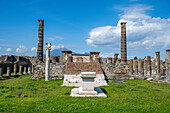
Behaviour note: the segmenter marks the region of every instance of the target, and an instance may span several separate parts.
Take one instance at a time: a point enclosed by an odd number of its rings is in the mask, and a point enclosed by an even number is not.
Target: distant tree
[[[136,55],[134,58],[134,59],[138,59]]]

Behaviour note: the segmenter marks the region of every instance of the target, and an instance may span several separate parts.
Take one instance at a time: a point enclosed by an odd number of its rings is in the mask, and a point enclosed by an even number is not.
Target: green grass
[[[105,112],[109,113],[109,112],[113,113],[122,112],[131,112],[136,113],[143,112],[152,113],[156,112],[163,113],[168,113],[170,110],[170,86],[161,84],[153,83],[147,81],[141,80],[124,80],[128,83],[112,83],[110,82],[108,87],[99,87],[105,92],[108,97],[106,98],[76,98],[70,97],[71,90],[74,87],[61,87],[63,80],[50,80],[49,82],[45,82],[44,79],[34,80],[30,79],[31,75],[27,75],[17,78],[11,79],[0,82],[0,112],[13,112],[17,113],[32,112],[48,113],[53,112],[69,112],[67,113],[76,112],[82,112],[87,113],[85,112],[101,113]],[[18,97],[19,92],[23,95],[27,95],[27,97]]]

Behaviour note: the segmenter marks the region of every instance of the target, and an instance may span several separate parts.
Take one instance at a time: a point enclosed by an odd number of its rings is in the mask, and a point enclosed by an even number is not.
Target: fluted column
[[[23,69],[22,71],[23,66],[19,66],[19,75],[23,75]]]
[[[11,67],[7,67],[7,76],[10,77],[11,75]]]
[[[156,58],[157,70],[157,74],[160,74],[160,51],[155,52],[156,54]]]
[[[51,47],[51,43],[46,43],[46,63],[45,76],[45,81],[49,81],[50,71],[50,53]]]

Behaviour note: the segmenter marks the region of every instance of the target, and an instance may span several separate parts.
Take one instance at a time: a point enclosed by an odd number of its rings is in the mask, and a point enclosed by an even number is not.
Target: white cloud
[[[57,49],[64,48],[64,45],[60,44],[59,45],[55,46],[57,45],[52,45],[51,48],[51,50]]]
[[[63,37],[57,36],[53,36],[55,37],[51,37],[46,40],[53,41],[54,41],[58,39],[59,40],[65,39]]]
[[[16,53],[18,53],[22,54],[23,53],[27,53],[28,51],[27,47],[23,46],[25,45],[21,45],[16,49]]]
[[[106,53],[99,55],[103,58],[112,57],[114,57],[114,53]]]
[[[8,52],[12,52],[12,49],[10,48],[8,48],[4,51]]]
[[[32,51],[36,51],[37,48],[36,47],[32,47],[31,50]]]
[[[121,32],[120,23],[125,21],[126,23],[127,21],[127,28],[126,26],[127,34],[128,46],[131,47],[143,47],[146,49],[155,47],[163,49],[164,48],[170,47],[170,19],[163,19],[159,17],[150,17],[152,16],[146,14],[146,11],[149,10],[153,10],[152,6],[149,6],[138,4],[125,8],[118,8],[124,12],[121,16],[120,14],[120,19],[117,24],[117,26],[104,26],[92,29],[89,34],[90,36],[86,41],[87,44],[95,47],[103,45],[107,46],[118,47],[120,44]]]

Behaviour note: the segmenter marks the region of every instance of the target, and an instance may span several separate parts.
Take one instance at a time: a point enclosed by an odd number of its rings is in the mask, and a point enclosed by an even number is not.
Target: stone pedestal
[[[46,43],[46,62],[45,75],[45,81],[49,81],[49,78],[50,74],[49,76],[50,72],[50,53],[51,47],[51,43]]]
[[[23,75],[23,69],[22,71],[23,66],[19,66],[19,75]]]
[[[10,77],[11,75],[11,67],[7,67],[7,76]]]
[[[81,86],[78,88],[76,88],[72,89],[71,94],[70,96],[75,97],[107,97],[100,88],[96,88],[95,90],[94,85],[94,78],[96,78],[96,72],[82,72],[81,74],[82,82]]]
[[[14,64],[14,75],[17,75],[17,64]]]
[[[97,95],[97,93],[98,92],[94,91],[94,78],[96,77],[95,73],[96,74],[95,72],[82,72],[82,77],[81,75],[82,80],[82,84],[80,88],[79,86],[79,94],[88,95]]]

